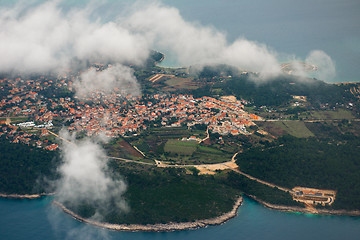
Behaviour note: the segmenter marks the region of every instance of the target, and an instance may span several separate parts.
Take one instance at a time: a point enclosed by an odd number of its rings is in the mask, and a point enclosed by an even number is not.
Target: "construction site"
[[[313,205],[320,204],[324,206],[326,205],[330,205],[334,202],[336,195],[336,191],[332,190],[328,190],[318,189],[303,187],[296,187],[292,189],[293,193],[293,199],[296,201],[305,203],[307,205]]]

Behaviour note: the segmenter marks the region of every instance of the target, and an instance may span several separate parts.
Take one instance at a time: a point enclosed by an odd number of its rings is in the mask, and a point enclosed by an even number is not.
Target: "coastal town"
[[[239,100],[232,96],[224,96],[218,99],[206,96],[199,98],[189,95],[162,93],[137,97],[129,95],[124,96],[119,89],[115,89],[110,93],[95,91],[84,98],[80,98],[74,94],[74,81],[77,76],[69,73],[61,76],[41,76],[31,79],[19,76],[15,78],[6,78],[0,79],[0,89],[2,97],[0,104],[1,131],[0,136],[4,135],[13,143],[21,142],[50,150],[56,150],[58,146],[57,142],[47,138],[49,134],[48,129],[54,129],[59,130],[64,126],[71,132],[83,133],[87,136],[102,134],[112,138],[123,136],[139,135],[150,127],[177,127],[186,126],[190,128],[196,124],[205,124],[211,132],[226,135],[250,134],[246,127],[255,125],[254,121],[260,121],[260,117],[254,114],[247,113],[244,109],[245,100]]]

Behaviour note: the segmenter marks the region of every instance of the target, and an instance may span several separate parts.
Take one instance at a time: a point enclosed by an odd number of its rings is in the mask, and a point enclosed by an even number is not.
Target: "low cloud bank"
[[[65,11],[60,6],[61,1],[51,1],[29,6],[18,4],[11,8],[0,7],[0,72],[40,73],[49,72],[56,72],[93,62],[110,63],[116,65],[142,65],[148,57],[151,49],[169,52],[179,64],[188,66],[196,64],[200,66],[222,64],[228,64],[247,71],[258,72],[262,79],[269,79],[282,73],[276,52],[264,44],[248,40],[242,37],[232,42],[228,42],[225,33],[218,30],[213,27],[187,21],[182,16],[177,8],[166,6],[158,1],[136,3],[127,10],[113,9],[119,12],[117,18],[104,22],[102,18],[93,19],[92,15],[96,9],[91,3],[82,8],[71,8]],[[330,57],[321,51],[312,51],[305,62],[312,62],[320,67],[316,77],[326,80],[335,76],[335,66]],[[105,85],[97,83],[101,77],[89,77],[94,74],[90,70],[81,81],[88,81],[89,85],[103,87]],[[126,85],[130,79],[135,84],[134,76],[128,76],[128,71],[123,68],[127,77]],[[119,71],[107,71],[107,76],[113,72],[114,76],[118,76]],[[104,81],[116,83],[120,81]]]
[[[178,62],[182,65],[202,65],[227,64],[251,71],[258,72],[265,77],[272,76],[280,73],[280,66],[276,59],[276,54],[265,45],[261,44],[241,38],[232,43],[228,43],[225,34],[212,27],[208,27],[186,21],[182,17],[176,8],[168,7],[158,3],[153,3],[136,11],[127,18],[128,27],[135,32],[145,36],[148,41],[150,46],[154,46],[158,49],[165,49],[175,55]]]
[[[65,12],[60,8],[57,1],[51,1],[34,6],[30,6],[18,4],[13,8],[0,8],[0,23],[1,27],[0,36],[0,71],[6,72],[13,71],[24,73],[41,73],[51,71],[58,72],[71,67],[74,61],[81,62],[96,62],[98,61],[137,64],[141,64],[149,55],[147,43],[142,36],[131,34],[128,29],[121,27],[118,23],[112,22],[102,23],[90,20],[91,8],[79,9],[75,9]]]

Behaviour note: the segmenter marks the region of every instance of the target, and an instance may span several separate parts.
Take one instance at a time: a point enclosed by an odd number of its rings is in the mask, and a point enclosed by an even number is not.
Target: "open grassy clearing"
[[[223,154],[223,152],[217,149],[212,148],[204,146],[200,146],[199,144],[198,149],[198,151],[204,153],[219,154],[219,155]]]

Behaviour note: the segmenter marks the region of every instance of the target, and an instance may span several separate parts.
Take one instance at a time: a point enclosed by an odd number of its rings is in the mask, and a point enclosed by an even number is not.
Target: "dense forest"
[[[237,159],[237,163],[242,171],[259,178],[285,187],[292,188],[296,186],[310,187],[328,189],[332,189],[337,191],[337,197],[332,207],[339,209],[360,209],[360,150],[360,138],[355,136],[347,135],[340,141],[329,141],[329,139],[319,139],[313,138],[303,139],[287,136],[278,139],[274,145],[264,149],[260,147],[254,147],[249,149],[238,155]]]
[[[354,97],[349,91],[345,91],[344,86],[326,83],[320,80],[308,78],[304,78],[288,75],[284,75],[271,78],[265,80],[258,76],[250,73],[245,74],[241,74],[238,70],[225,65],[217,66],[206,66],[198,74],[198,79],[213,79],[210,83],[192,92],[195,96],[199,96],[212,94],[212,89],[221,89],[223,95],[234,95],[241,99],[242,98],[251,101],[258,106],[274,106],[278,107],[287,104],[291,100],[293,95],[306,96],[313,105],[313,107],[318,107],[322,104],[328,104],[331,106],[349,101],[355,101]]]
[[[1,137],[0,140],[0,152],[1,156],[0,167],[0,192],[10,194],[16,193],[17,194],[33,194],[47,192],[49,186],[45,180],[46,179],[50,180],[55,178],[56,176],[55,170],[60,161],[59,154],[57,151],[53,152],[26,145],[21,143],[16,144],[10,143],[8,139]]]
[[[286,104],[290,99],[291,101],[293,95],[307,96],[309,101],[313,104],[314,107],[327,103],[331,105],[336,105],[336,103],[342,103],[346,100],[354,99],[350,93],[346,93],[342,88],[336,85],[326,83],[322,81],[314,79],[305,79],[289,76],[282,76],[262,82],[261,79],[259,82],[252,80],[249,75],[243,75],[239,77],[234,77],[220,85],[228,94],[232,94],[239,97],[253,101],[255,105],[260,106],[264,105],[269,106],[280,106]]]
[[[277,205],[294,206],[302,206],[301,204],[293,200],[291,194],[275,188],[272,188],[263,184],[257,182],[237,173],[233,172],[229,172],[226,179],[225,184],[240,190],[242,192],[247,195],[254,196],[258,199],[265,202]]]

